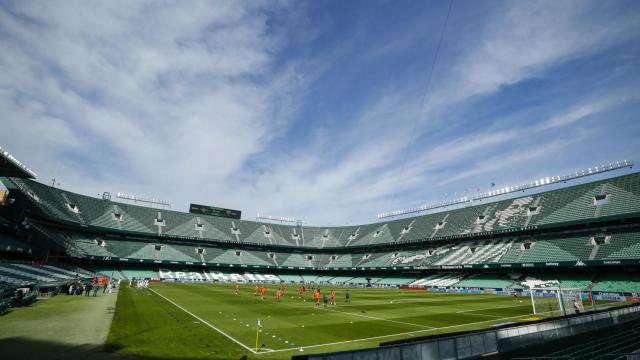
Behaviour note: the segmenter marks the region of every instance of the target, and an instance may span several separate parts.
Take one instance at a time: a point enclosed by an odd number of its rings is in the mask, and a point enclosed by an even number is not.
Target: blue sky
[[[376,213],[450,199],[468,189],[489,190],[491,182],[504,186],[615,160],[639,159],[640,147],[640,3],[636,1],[473,1],[348,1],[266,2],[252,1],[86,2],[4,1],[0,3],[0,144],[35,170],[43,183],[55,177],[63,188],[89,195],[121,191],[171,200],[174,209],[186,210],[190,202],[240,209],[247,220],[259,213],[300,218],[306,223],[334,225],[374,221]]]

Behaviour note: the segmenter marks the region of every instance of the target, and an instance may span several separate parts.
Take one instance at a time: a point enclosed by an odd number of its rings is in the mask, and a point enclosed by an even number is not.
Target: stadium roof
[[[31,170],[0,146],[0,176],[11,177],[27,178],[34,179],[37,177],[37,174]]]

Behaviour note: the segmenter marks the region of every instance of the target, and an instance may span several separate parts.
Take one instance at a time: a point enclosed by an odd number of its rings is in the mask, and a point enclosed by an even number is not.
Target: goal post
[[[533,314],[552,316],[563,316],[571,314],[586,312],[584,311],[595,306],[590,291],[576,288],[548,287],[532,287],[528,289],[531,300]]]

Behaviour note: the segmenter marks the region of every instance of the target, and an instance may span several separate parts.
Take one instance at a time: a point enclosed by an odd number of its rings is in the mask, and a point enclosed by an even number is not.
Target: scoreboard
[[[189,212],[195,214],[207,215],[212,216],[222,217],[226,218],[239,219],[241,218],[241,210],[235,210],[195,204],[192,203],[190,206]]]

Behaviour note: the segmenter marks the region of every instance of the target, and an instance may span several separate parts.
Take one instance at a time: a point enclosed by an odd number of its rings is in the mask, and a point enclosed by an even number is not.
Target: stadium
[[[233,1],[221,0],[108,2],[23,0],[0,3],[0,360],[94,359],[99,360],[291,359],[295,360],[570,359],[640,359],[640,173],[637,168],[640,139],[640,3],[636,1],[476,1]]]
[[[350,350],[453,333],[473,334],[484,329],[520,327],[529,322],[545,324],[545,320],[596,312],[605,316],[614,309],[629,311],[627,322],[639,318],[638,308],[626,305],[640,302],[640,223],[640,175],[636,172],[570,185],[578,178],[633,168],[631,161],[606,165],[558,178],[540,180],[540,187],[556,181],[564,184],[556,190],[510,188],[499,195],[514,191],[508,199],[496,200],[488,196],[455,208],[439,208],[428,214],[369,224],[335,227],[318,227],[243,220],[234,212],[218,211],[212,216],[201,210],[221,210],[202,206],[188,213],[136,205],[110,199],[110,193],[98,199],[38,183],[30,172],[5,152],[1,179],[6,188],[2,209],[2,251],[8,256],[0,265],[5,312],[11,306],[28,306],[38,296],[62,296],[74,275],[86,280],[96,276],[119,280],[121,284],[106,346],[122,354],[133,355],[241,358],[278,358]],[[618,351],[637,350],[637,330],[603,338]],[[495,353],[480,345],[440,349],[440,357],[451,351],[469,355]],[[313,304],[311,288],[331,293],[331,304]],[[27,290],[17,298],[13,296],[18,288]],[[577,345],[575,353],[585,352],[584,347]],[[312,359],[325,357],[308,355]]]

